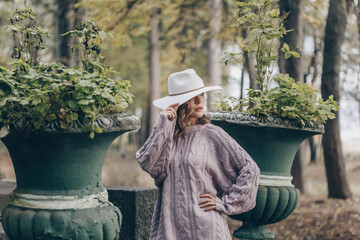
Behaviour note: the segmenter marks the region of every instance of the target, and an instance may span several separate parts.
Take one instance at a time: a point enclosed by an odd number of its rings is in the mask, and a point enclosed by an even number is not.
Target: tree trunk
[[[222,7],[222,0],[210,0],[210,11],[209,30],[210,34],[207,46],[207,75],[210,85],[221,85],[222,81],[221,77],[222,73],[220,59],[221,61],[221,49],[222,51],[221,44],[220,33],[221,29]],[[213,104],[213,99],[211,95],[212,93],[207,94],[207,106],[208,110],[212,110]]]
[[[160,47],[158,27],[158,7],[153,7],[151,11],[150,19],[151,25],[151,29],[149,33],[149,96],[147,114],[146,139],[150,135],[151,131],[157,120],[160,112],[152,103],[156,99],[160,98],[161,95],[160,90],[161,69],[160,66]]]
[[[321,45],[317,44],[317,37],[315,33],[314,33],[313,37],[314,41],[314,50],[313,54],[311,58],[310,64],[305,74],[304,75],[304,83],[308,83],[310,82],[312,87],[314,87],[314,85],[318,76],[319,73],[318,69],[319,61],[319,54],[321,47]],[[312,68],[313,70],[313,72],[311,81],[308,81],[307,78],[310,74]],[[314,30],[317,31],[317,30],[318,29]]]
[[[293,30],[284,36],[284,42],[287,43],[292,50],[297,49],[302,49],[303,38],[302,15],[302,0],[281,0],[279,2],[281,14],[290,13],[285,22],[284,25],[287,30]],[[294,178],[293,183],[300,192],[305,193],[307,192],[306,184],[304,174],[305,163],[307,158],[310,158],[305,150],[307,149],[308,142],[306,139],[300,146],[298,151],[295,157],[293,165],[291,171]],[[297,58],[293,57],[285,60],[283,52],[279,50],[280,54],[279,62],[283,65],[279,68],[281,72],[289,74],[297,82],[304,82],[303,57]],[[282,47],[280,45],[280,50]]]
[[[250,89],[258,89],[258,84],[256,84],[257,76],[257,72],[255,66],[255,59],[254,55],[249,55],[247,51],[244,49],[243,49],[245,64],[246,71],[248,72],[250,85]],[[242,38],[245,39],[248,35],[248,30],[247,28],[243,28],[242,31]]]
[[[308,192],[307,181],[305,181],[306,177],[305,176],[305,167],[307,162],[307,158],[310,158],[310,146],[307,139],[304,142],[300,144],[299,148],[295,156],[293,164],[291,170],[291,174],[293,177],[292,183],[301,193],[305,193],[306,194]]]
[[[358,30],[359,44],[359,48],[360,46],[360,2],[359,0],[356,8],[357,24]]]
[[[241,74],[240,85],[240,97],[238,98],[243,99],[244,82],[245,72],[245,68],[244,66],[241,70]]]
[[[75,4],[79,2],[79,0],[65,0],[61,1],[58,1],[58,31],[59,35],[63,34],[71,30],[74,30],[77,25],[81,22],[82,18],[82,12],[80,8],[75,8]],[[59,42],[59,50],[58,55],[60,59],[60,62],[67,66],[71,68],[79,64],[79,56],[76,50],[73,54],[71,48],[74,44],[74,39],[67,36],[61,36]]]
[[[302,11],[302,0],[280,0],[279,2],[281,14],[284,14],[290,12],[289,16],[286,19],[284,25],[287,30],[293,30],[285,35],[284,34],[283,42],[287,43],[291,50],[295,50],[302,49],[303,41]],[[285,72],[287,73],[298,82],[303,82],[303,75],[304,77],[303,71],[304,67],[303,66],[303,57],[298,58],[292,57],[285,60],[284,64],[285,68]],[[281,57],[284,58],[284,53],[281,52]],[[282,47],[280,45],[280,50]]]
[[[360,126],[360,90],[360,72],[358,72],[358,81],[356,91],[356,98],[355,98],[358,104],[359,123],[359,128]],[[358,0],[358,3],[355,9],[357,18],[358,35],[359,45],[359,53],[360,51],[360,0]]]
[[[341,48],[345,35],[347,20],[346,4],[345,0],[330,0],[329,9],[325,31],[323,68],[321,90],[323,98],[327,98],[331,95],[333,95],[335,101],[339,102],[340,96],[339,78],[341,54]],[[325,133],[323,137],[324,157],[328,186],[328,198],[339,198],[346,199],[352,196],[347,180],[340,136],[339,121],[339,112],[336,112],[336,118],[332,120],[328,120],[325,126]]]

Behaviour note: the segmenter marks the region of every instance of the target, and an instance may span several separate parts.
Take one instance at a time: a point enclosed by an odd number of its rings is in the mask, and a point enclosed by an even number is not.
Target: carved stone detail
[[[95,120],[94,125],[100,127],[103,132],[126,131],[139,129],[141,125],[139,118],[133,115],[125,114],[111,114],[107,115],[101,115]],[[82,120],[78,120],[74,121],[65,128],[60,128],[60,122],[56,120],[47,123],[42,125],[38,130],[34,130],[30,121],[29,120],[25,121],[25,120],[13,124],[11,127],[12,130],[19,131],[26,131],[27,129],[31,129],[31,131],[52,132],[59,132],[80,133],[85,126],[89,125],[89,123],[86,123]]]
[[[304,121],[305,125],[304,127],[299,120],[295,120],[286,118],[280,118],[275,116],[267,115],[261,115],[258,117],[254,115],[248,113],[240,112],[210,112],[210,117],[212,121],[224,121],[237,124],[264,127],[272,127],[294,129],[303,130],[320,133],[324,133],[325,129],[323,124],[313,121],[312,123]]]

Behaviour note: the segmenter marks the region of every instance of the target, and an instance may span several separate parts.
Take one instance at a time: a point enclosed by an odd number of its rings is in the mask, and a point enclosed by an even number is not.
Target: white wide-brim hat
[[[154,106],[161,109],[165,109],[173,104],[179,103],[181,105],[196,96],[202,93],[214,90],[219,90],[223,88],[219,86],[205,86],[202,80],[196,73],[193,69],[187,69],[183,71],[170,74],[168,78],[168,88],[169,96],[164,97],[153,101]]]

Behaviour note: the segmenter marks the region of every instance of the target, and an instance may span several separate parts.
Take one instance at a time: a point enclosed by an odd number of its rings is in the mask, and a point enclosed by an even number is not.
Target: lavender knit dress
[[[155,183],[159,188],[159,194],[153,216],[151,229],[150,240],[231,240],[231,236],[225,219],[225,215],[237,214],[248,211],[255,206],[257,187],[260,172],[258,167],[249,155],[221,128],[211,124],[187,126],[183,135],[175,139],[173,137],[175,122],[167,119],[166,115],[160,113],[160,117],[154,128],[152,134],[141,149],[135,154],[141,167],[155,179]],[[216,210],[206,212],[199,205],[199,201],[203,200],[199,196],[206,193],[216,196]]]

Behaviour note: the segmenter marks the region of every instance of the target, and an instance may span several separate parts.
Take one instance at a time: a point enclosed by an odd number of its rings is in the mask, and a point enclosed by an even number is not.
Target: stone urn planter
[[[300,143],[307,138],[313,135],[324,133],[324,126],[318,123],[308,124],[302,127],[298,121],[268,116],[257,117],[247,113],[231,112],[210,112],[212,123],[221,127],[239,143],[252,157],[258,165],[261,171],[256,202],[256,207],[250,211],[239,215],[232,215],[231,218],[237,220],[242,221],[244,225],[234,232],[234,237],[241,239],[270,239],[274,238],[274,234],[266,226],[280,221],[289,216],[296,208],[300,197],[299,192],[291,183],[292,177],[290,173],[292,163]]]
[[[81,121],[75,121],[65,130],[59,128],[57,121],[41,127],[39,131],[33,131],[23,134],[27,124],[22,124],[21,130],[15,126],[6,137],[2,139],[10,154],[15,169],[17,186],[12,195],[12,200],[9,205],[5,207],[2,213],[2,225],[7,236],[10,240],[49,239],[78,239],[111,240],[119,238],[121,219],[120,210],[108,201],[108,194],[101,182],[101,171],[105,156],[108,148],[115,138],[126,132],[140,128],[140,120],[132,115],[115,114],[99,117],[94,124],[100,127],[104,133],[94,135],[94,139],[89,138],[89,133],[80,133],[84,125]]]

